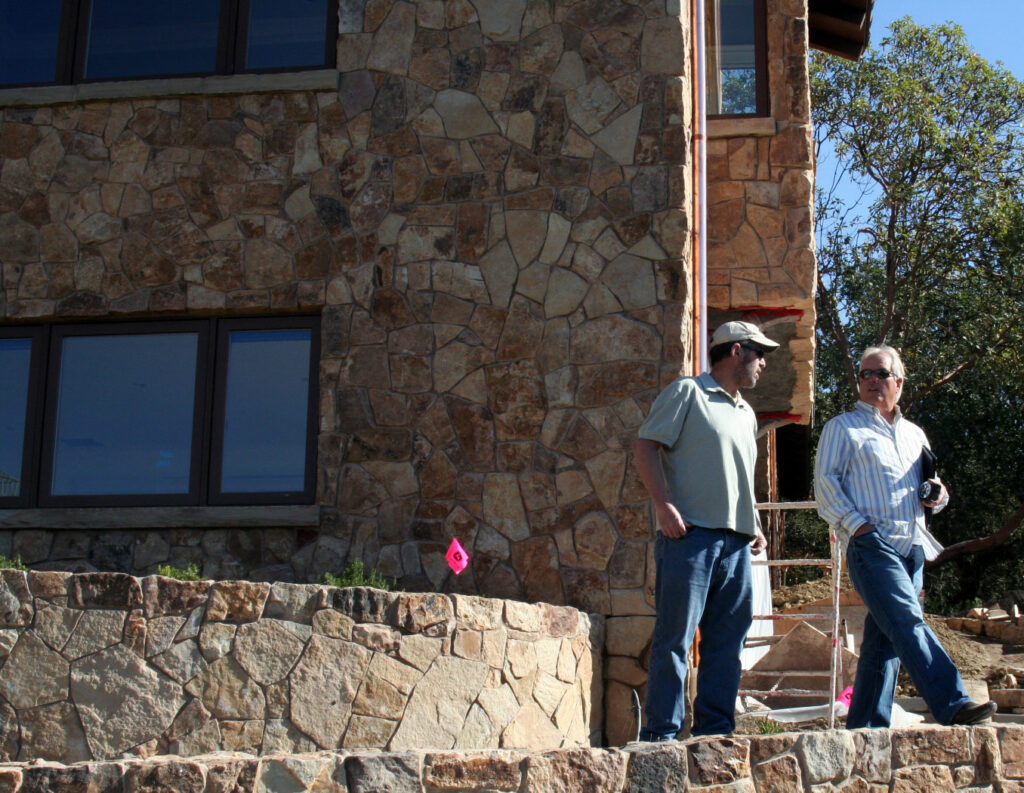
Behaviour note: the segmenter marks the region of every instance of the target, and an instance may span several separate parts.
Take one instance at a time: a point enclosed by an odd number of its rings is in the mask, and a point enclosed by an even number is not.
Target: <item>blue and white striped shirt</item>
[[[928,446],[927,438],[921,428],[901,416],[897,405],[895,422],[891,425],[874,406],[858,400],[856,409],[833,418],[824,426],[819,443],[815,471],[815,490],[818,514],[830,525],[845,548],[856,529],[866,523],[873,524],[880,535],[902,556],[909,556],[914,545],[921,545],[928,559],[934,558],[943,548],[926,529],[923,508],[917,494],[918,487],[923,480],[920,460],[923,447]],[[949,500],[944,490],[943,501],[934,511],[940,510]]]

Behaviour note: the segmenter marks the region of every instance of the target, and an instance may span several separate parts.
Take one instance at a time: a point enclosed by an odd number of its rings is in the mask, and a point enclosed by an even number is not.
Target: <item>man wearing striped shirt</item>
[[[897,350],[885,345],[866,349],[861,358],[858,379],[859,400],[855,409],[829,420],[822,430],[815,471],[815,489],[819,515],[826,520],[845,548],[849,575],[868,610],[846,727],[889,727],[897,678],[901,661],[937,721],[943,724],[973,724],[989,719],[996,709],[995,703],[975,703],[967,696],[958,669],[925,621],[918,598],[922,583],[924,560],[935,558],[941,547],[926,529],[924,507],[938,511],[948,503],[949,493],[938,478],[928,480],[938,489],[924,501],[919,498],[922,475],[922,452],[929,444],[922,429],[903,417],[897,404],[904,384],[904,367]]]

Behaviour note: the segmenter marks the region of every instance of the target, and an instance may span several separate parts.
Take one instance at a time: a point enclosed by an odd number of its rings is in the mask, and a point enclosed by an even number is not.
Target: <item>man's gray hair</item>
[[[892,371],[899,378],[905,378],[905,372],[903,363],[899,353],[896,349],[888,345],[883,344],[866,348],[862,353],[860,360],[861,369],[863,366],[864,360],[871,355],[885,355],[890,358]]]

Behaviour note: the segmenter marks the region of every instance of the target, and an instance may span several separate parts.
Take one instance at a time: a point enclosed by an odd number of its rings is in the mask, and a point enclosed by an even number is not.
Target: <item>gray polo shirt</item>
[[[707,372],[698,376],[677,379],[659,394],[639,432],[639,437],[660,443],[662,465],[670,498],[686,523],[709,528],[725,528],[753,536],[760,523],[754,506],[753,479],[756,456],[757,417],[741,395],[735,401]]]

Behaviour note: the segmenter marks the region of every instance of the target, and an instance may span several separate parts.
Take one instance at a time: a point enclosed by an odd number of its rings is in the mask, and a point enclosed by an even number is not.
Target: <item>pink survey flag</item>
[[[457,576],[468,566],[469,559],[468,554],[459,542],[457,538],[453,538],[445,557],[449,566]]]

